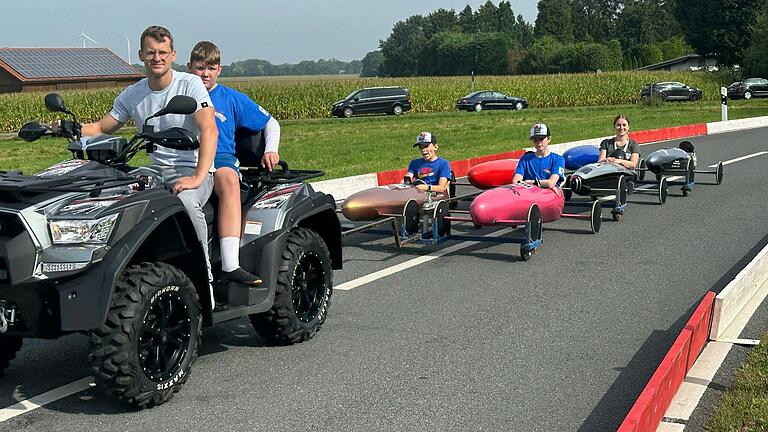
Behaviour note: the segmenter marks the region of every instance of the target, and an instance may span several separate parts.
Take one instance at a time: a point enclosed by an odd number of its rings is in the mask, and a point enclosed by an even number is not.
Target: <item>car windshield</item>
[[[356,90],[352,92],[343,99],[350,99],[357,93],[358,93],[359,90]]]

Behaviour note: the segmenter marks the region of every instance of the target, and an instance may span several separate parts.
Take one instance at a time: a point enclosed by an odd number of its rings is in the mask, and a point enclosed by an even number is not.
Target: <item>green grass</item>
[[[728,432],[732,431],[749,432],[768,431],[768,345],[764,343],[754,348],[750,353],[746,362],[738,371],[734,385],[727,390],[714,414],[705,424],[705,430],[712,432]],[[764,342],[768,337],[768,333],[761,338]]]
[[[553,144],[613,134],[612,121],[616,114],[623,113],[630,118],[632,131],[715,121],[720,120],[720,104],[709,100],[695,103],[665,103],[657,106],[633,105],[592,107],[532,109],[521,111],[486,111],[479,113],[456,112],[444,113],[407,113],[401,116],[369,116],[347,119],[282,120],[281,157],[293,167],[326,170],[326,179],[407,167],[408,161],[420,155],[411,145],[420,131],[435,132],[439,142],[438,154],[450,160],[455,160],[515,150],[528,146],[527,134],[530,126],[536,122],[545,122],[552,128]],[[35,172],[69,156],[65,149],[66,144],[63,139],[45,139],[32,143],[12,139],[0,142],[0,169],[20,169],[26,172]],[[729,101],[729,115],[731,119],[768,115],[768,98],[748,101]],[[146,156],[142,155],[133,164],[147,164]],[[121,133],[128,137],[133,130],[125,129]]]

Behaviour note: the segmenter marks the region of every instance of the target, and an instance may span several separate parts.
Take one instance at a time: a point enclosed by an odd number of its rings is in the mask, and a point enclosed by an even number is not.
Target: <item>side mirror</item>
[[[65,106],[63,98],[59,94],[55,93],[51,93],[46,95],[44,100],[46,108],[50,111],[54,112],[58,112],[69,113],[69,110]]]
[[[145,125],[150,119],[168,114],[175,114],[186,115],[193,114],[197,109],[197,102],[193,97],[181,95],[175,95],[168,103],[165,107],[145,120]]]
[[[355,97],[353,100],[356,102],[360,101],[359,100],[359,97]]]
[[[175,114],[188,115],[194,113],[197,109],[197,102],[193,97],[181,95],[175,95],[169,102],[163,110],[161,110],[162,114],[158,113],[154,115]]]

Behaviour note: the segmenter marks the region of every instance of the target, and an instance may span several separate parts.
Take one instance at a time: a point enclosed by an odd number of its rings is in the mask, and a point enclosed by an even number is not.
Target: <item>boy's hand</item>
[[[279,160],[279,154],[276,152],[266,152],[263,156],[261,163],[262,167],[266,168],[268,171],[272,171],[274,167],[278,164]]]

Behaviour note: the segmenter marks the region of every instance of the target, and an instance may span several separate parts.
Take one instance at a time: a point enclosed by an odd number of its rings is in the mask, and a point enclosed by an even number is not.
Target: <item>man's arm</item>
[[[125,124],[118,121],[108,113],[102,117],[98,122],[88,123],[81,125],[81,136],[96,136],[104,134],[113,134]],[[56,122],[53,127],[55,132],[57,133],[60,123]]]
[[[218,132],[214,115],[214,109],[211,105],[194,112],[193,118],[200,133],[199,139],[200,145],[197,164],[194,175],[190,177],[182,177],[174,184],[174,192],[177,193],[187,189],[194,189],[200,186],[209,172],[215,156],[218,137]]]

